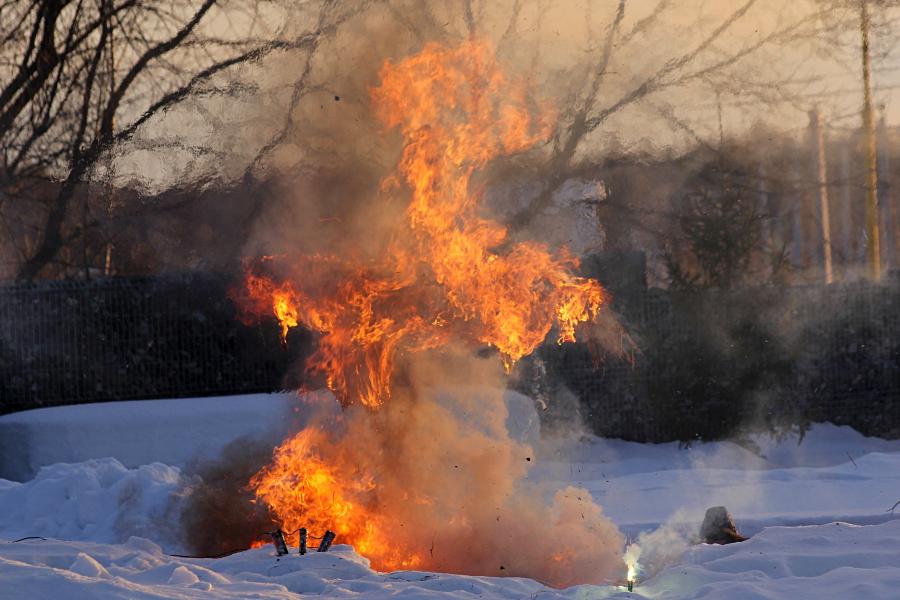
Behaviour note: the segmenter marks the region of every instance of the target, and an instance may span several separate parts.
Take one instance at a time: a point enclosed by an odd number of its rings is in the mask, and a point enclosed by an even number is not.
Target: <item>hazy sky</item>
[[[758,124],[803,134],[808,124],[807,112],[818,104],[833,131],[856,128],[860,124],[861,85],[857,3],[819,0],[624,0],[624,15],[614,37],[592,115],[615,105],[660,72],[665,72],[653,92],[612,112],[579,149],[596,157],[613,152],[634,151],[656,153],[719,139],[719,109],[725,135],[737,135]],[[368,107],[368,88],[377,83],[378,68],[385,58],[396,59],[415,51],[429,39],[460,40],[468,34],[461,1],[453,0],[427,2],[397,0],[375,4],[341,26],[337,35],[319,45],[307,85],[320,88],[303,97],[298,108],[296,132],[280,154],[286,162],[301,160],[307,146],[362,130]],[[490,39],[510,71],[531,81],[539,94],[559,109],[562,118],[583,103],[587,83],[598,70],[619,4],[617,0],[473,0],[476,35]],[[204,170],[234,175],[282,123],[294,84],[305,65],[305,54],[277,55],[260,65],[231,72],[227,78],[252,83],[259,91],[241,98],[195,99],[166,115],[168,126],[158,123],[144,132],[146,137],[185,136],[198,138],[200,143],[221,146],[219,154],[179,161],[145,151],[120,164],[122,176],[136,175],[126,164],[140,164],[140,177],[172,179],[174,164],[185,167],[179,178]],[[888,124],[900,122],[900,102],[893,102],[894,90],[900,83],[900,67],[894,47],[893,9],[873,9],[873,40],[875,103],[885,105]],[[268,4],[272,28],[287,37],[314,26],[317,2],[292,5]],[[219,19],[216,26],[244,33],[241,18]],[[339,104],[329,100],[335,93],[343,99]],[[379,141],[370,144],[376,154]]]
[[[759,122],[793,130],[804,129],[808,121],[807,112],[817,104],[833,127],[857,127],[862,96],[858,2],[828,3],[817,0],[758,0],[750,4],[744,0],[626,0],[625,13],[601,94],[613,100],[670,60],[694,50],[740,9],[750,5],[746,12],[733,22],[691,64],[703,67],[750,49],[746,58],[648,98],[646,105],[632,107],[610,121],[607,131],[635,140],[656,140],[657,146],[667,144],[666,128],[653,115],[653,107],[664,108],[706,140],[718,138],[718,109],[721,105],[726,134],[739,132]],[[557,67],[579,60],[591,46],[599,50],[619,5],[615,0],[588,2],[548,2],[549,9],[531,26],[547,49],[543,55],[543,63]],[[872,5],[872,37],[876,104],[885,106],[888,123],[896,123],[900,117],[900,103],[893,102],[894,89],[900,84],[900,69],[892,20],[898,12]],[[654,22],[638,34],[628,38],[627,33],[662,4],[665,8]]]

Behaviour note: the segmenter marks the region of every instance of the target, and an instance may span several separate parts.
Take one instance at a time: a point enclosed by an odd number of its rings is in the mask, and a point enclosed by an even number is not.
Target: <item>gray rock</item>
[[[710,544],[726,544],[744,541],[749,538],[747,538],[740,534],[735,524],[732,516],[724,506],[718,506],[707,509],[704,520],[700,529],[700,537],[702,542]]]

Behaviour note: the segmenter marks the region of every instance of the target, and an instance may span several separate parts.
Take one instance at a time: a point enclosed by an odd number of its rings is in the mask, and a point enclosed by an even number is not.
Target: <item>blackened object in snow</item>
[[[336,534],[328,529],[325,533],[319,544],[318,548],[318,552],[327,552],[330,548],[335,539]]]
[[[307,538],[308,534],[306,528],[299,528],[299,554],[304,556],[307,552]]]
[[[284,537],[284,535],[281,529],[277,529],[270,533],[273,540],[273,545],[275,546],[278,557],[279,556],[287,555],[289,553],[287,547]]]
[[[705,517],[700,530],[700,538],[702,542],[710,544],[727,544],[744,541],[748,538],[740,534],[735,524],[732,516],[724,506],[710,507],[706,512]]]

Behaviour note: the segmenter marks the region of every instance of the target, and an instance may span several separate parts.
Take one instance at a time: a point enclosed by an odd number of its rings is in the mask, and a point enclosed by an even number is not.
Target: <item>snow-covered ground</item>
[[[242,436],[264,434],[280,439],[296,419],[292,410],[294,394],[284,393],[168,400],[115,402],[46,408],[0,416],[0,478],[22,481],[33,478],[41,467],[59,462],[75,462],[112,456],[129,468],[156,461],[183,468],[188,461],[209,458],[219,454],[228,443]]]
[[[419,572],[376,573],[368,568],[367,561],[347,546],[336,545],[329,553],[275,557],[269,548],[261,548],[219,559],[182,559],[165,555],[159,547],[148,540],[136,537],[115,545],[86,542],[28,540],[14,544],[5,544],[0,553],[0,599],[48,598],[71,600],[119,599],[141,600],[210,598],[233,599],[261,598],[298,600],[304,596],[317,595],[324,598],[392,598],[423,599],[452,597],[496,599],[519,598],[585,600],[591,598],[726,599],[896,599],[900,593],[900,520],[876,526],[856,526],[843,523],[816,526],[768,528],[744,543],[727,546],[697,546],[678,563],[650,580],[640,582],[631,595],[621,587],[578,586],[555,591],[529,579],[478,577]]]
[[[574,484],[588,488],[626,535],[642,541],[648,570],[632,594],[614,586],[580,586],[557,591],[531,580],[414,572],[376,573],[350,547],[337,545],[330,553],[275,557],[270,546],[218,559],[187,559],[170,556],[181,551],[177,516],[188,479],[183,470],[195,457],[207,457],[240,435],[271,433],[285,426],[286,400],[282,395],[239,398],[123,403],[53,409],[0,417],[0,436],[14,431],[20,444],[5,443],[3,460],[9,470],[27,460],[20,473],[41,467],[41,457],[50,462],[27,482],[0,481],[0,599],[163,598],[299,598],[303,596],[370,598],[478,597],[483,598],[766,598],[853,598],[900,599],[900,511],[888,511],[900,498],[900,442],[865,438],[850,429],[816,424],[799,445],[796,438],[777,442],[760,436],[754,452],[734,443],[646,445],[581,436],[539,441],[526,400],[510,394],[511,424],[517,436],[536,444],[530,478],[556,488]],[[726,546],[689,545],[706,507],[726,504],[750,541]],[[172,425],[185,417],[173,411],[185,411],[216,434]],[[250,404],[263,417],[252,421],[242,411]],[[54,434],[66,442],[40,450]],[[28,536],[46,537],[7,543]]]
[[[595,438],[542,444],[543,458],[532,470],[531,476],[546,481],[558,481],[560,485],[576,484],[587,488],[624,532],[631,535],[658,526],[679,511],[679,517],[699,523],[707,507],[724,504],[734,515],[742,532],[751,536],[772,525],[808,525],[844,521],[862,525],[884,523],[895,516],[886,510],[900,499],[900,442],[864,437],[848,427],[816,423],[799,444],[797,436],[778,442],[762,435],[754,438],[758,448],[752,451],[731,442],[702,444],[680,449],[677,444],[641,444]]]

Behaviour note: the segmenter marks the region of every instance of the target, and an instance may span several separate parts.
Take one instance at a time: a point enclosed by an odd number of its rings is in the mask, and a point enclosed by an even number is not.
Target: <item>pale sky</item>
[[[822,0],[757,0],[733,23],[725,24],[727,17],[748,4],[745,0],[628,0],[599,90],[597,111],[614,104],[661,69],[701,48],[697,55],[664,77],[664,87],[612,114],[585,142],[582,151],[598,157],[611,152],[681,150],[702,140],[714,144],[719,136],[719,106],[726,135],[737,135],[758,124],[801,134],[808,124],[807,112],[818,104],[833,130],[856,128],[860,122],[861,88],[858,20],[855,3],[821,13]],[[459,40],[467,34],[459,2],[380,3],[343,25],[337,36],[319,46],[309,83],[322,89],[301,100],[297,132],[281,153],[286,163],[301,157],[316,135],[341,137],[367,118],[367,87],[376,84],[378,66],[387,56],[394,59],[415,51],[436,30]],[[578,106],[587,81],[597,69],[619,2],[615,0],[521,0],[519,16],[513,20],[515,0],[474,0],[477,34],[492,40],[509,71],[532,80],[539,94],[564,112]],[[246,68],[227,75],[232,80],[254,83],[258,93],[237,99],[220,97],[190,101],[144,132],[144,141],[168,137],[187,137],[198,143],[217,146],[218,154],[202,157],[153,156],[144,150],[117,165],[121,175],[167,185],[174,179],[203,175],[235,176],[282,123],[294,81],[303,69],[303,54],[277,56],[254,68]],[[900,84],[900,68],[890,21],[900,10],[874,11],[872,32],[876,104],[885,106],[888,124],[900,123],[900,102],[894,102],[894,91]],[[313,26],[316,3],[305,3],[272,20],[286,37]],[[219,21],[216,26],[242,29],[240,18]],[[813,28],[836,25],[833,31],[812,35]],[[719,28],[722,33],[708,45],[701,45]],[[340,105],[328,100],[335,92],[344,97]],[[732,63],[728,59],[746,51],[747,57]],[[664,7],[655,20],[651,15],[658,6]]]

